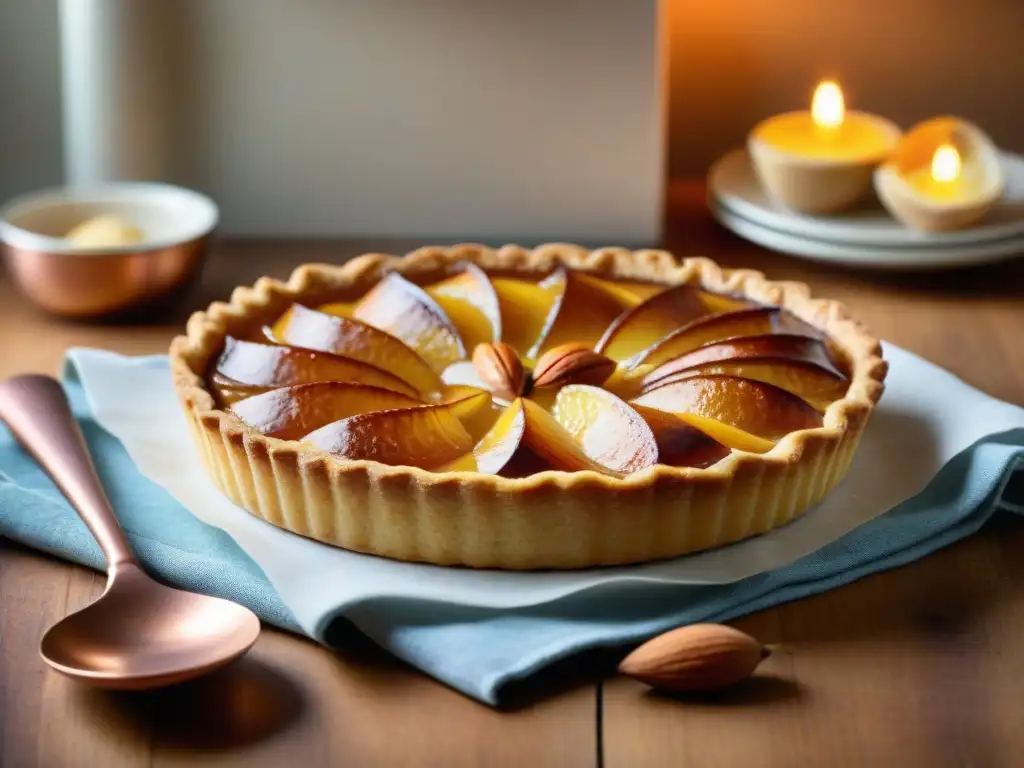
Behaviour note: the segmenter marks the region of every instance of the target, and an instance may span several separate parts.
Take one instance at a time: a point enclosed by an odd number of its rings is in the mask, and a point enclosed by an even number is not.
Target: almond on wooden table
[[[715,624],[695,624],[675,629],[658,636],[638,647],[619,664],[619,672],[659,689],[675,692],[703,692],[716,690],[731,685],[749,677],[770,651],[751,636],[731,627]]]

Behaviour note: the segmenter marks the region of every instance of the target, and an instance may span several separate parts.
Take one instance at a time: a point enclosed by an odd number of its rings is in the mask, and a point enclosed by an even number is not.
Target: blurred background
[[[977,0],[967,8],[961,0],[663,0],[659,2],[587,1],[411,0],[263,0],[256,14],[249,0],[133,0],[150,7],[159,36],[136,41],[159,89],[135,83],[141,113],[156,118],[147,130],[155,147],[149,162],[165,164],[167,180],[201,188],[220,202],[226,230],[257,234],[304,231],[325,233],[326,219],[351,211],[349,226],[376,234],[396,234],[357,206],[375,203],[367,168],[387,177],[375,206],[400,202],[421,212],[401,234],[432,235],[428,221],[449,228],[452,216],[427,193],[456,153],[474,153],[481,166],[463,173],[464,197],[458,200],[498,236],[504,223],[488,209],[522,205],[558,184],[560,198],[582,197],[580,215],[598,212],[642,239],[651,219],[656,176],[665,171],[670,179],[701,176],[719,155],[740,143],[755,121],[785,109],[806,107],[814,84],[826,75],[841,79],[849,104],[888,116],[905,127],[934,113],[957,112],[979,123],[1006,149],[1024,152],[1024,65],[1019,63],[1024,1]],[[0,198],[63,181],[59,0],[3,0],[0,4]],[[395,142],[386,158],[340,154],[346,137],[359,139],[412,115],[425,129],[390,133]],[[379,109],[376,124],[360,125],[361,103],[383,104],[405,78],[418,78],[404,95],[415,102]],[[572,221],[573,210],[544,211],[540,205],[526,218],[541,237]],[[337,171],[324,159],[344,159],[345,188],[359,190],[350,202],[337,192]],[[525,137],[534,152],[533,167],[524,171],[515,137]],[[487,188],[498,176],[515,177],[504,195]],[[464,76],[460,83],[446,97],[442,81]],[[667,147],[661,144],[662,119],[667,119]],[[405,199],[394,190],[400,182],[410,188]],[[420,146],[411,139],[435,128]],[[659,61],[658,44],[667,43],[667,56]],[[488,47],[499,54],[490,68]],[[475,62],[459,72],[458,60]]]
[[[741,142],[752,124],[783,109],[806,109],[816,82],[827,77],[840,79],[850,107],[884,115],[905,128],[932,115],[953,113],[977,122],[1003,149],[1024,152],[1024,65],[1021,58],[1021,36],[1024,31],[1024,3],[1019,0],[785,0],[713,0],[665,0],[664,10],[669,39],[669,166],[672,176],[702,175],[717,156]]]

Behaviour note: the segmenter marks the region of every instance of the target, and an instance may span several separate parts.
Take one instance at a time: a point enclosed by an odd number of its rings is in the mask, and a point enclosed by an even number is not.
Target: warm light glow
[[[824,128],[836,129],[843,123],[845,112],[844,98],[841,89],[836,82],[828,80],[820,83],[813,94],[811,113],[813,122],[818,126]]]
[[[955,181],[960,177],[962,163],[960,155],[956,148],[950,144],[942,144],[935,150],[931,166],[931,175],[936,182],[947,183]]]

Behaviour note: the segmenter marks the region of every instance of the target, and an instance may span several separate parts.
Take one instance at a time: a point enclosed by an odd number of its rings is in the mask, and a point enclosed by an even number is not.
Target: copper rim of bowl
[[[157,182],[117,182],[89,187],[53,187],[14,197],[0,209],[0,241],[15,250],[87,257],[141,254],[174,248],[210,235],[219,224],[219,208],[211,198],[195,190]],[[115,209],[152,210],[154,216],[164,216],[161,232],[138,243],[109,247],[85,248],[76,246],[59,235],[43,234],[15,223],[23,217],[62,207],[95,208],[81,219]]]

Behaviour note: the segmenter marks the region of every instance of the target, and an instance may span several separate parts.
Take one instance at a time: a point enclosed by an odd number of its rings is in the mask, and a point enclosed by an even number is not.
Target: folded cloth
[[[847,479],[825,502],[780,531],[718,551],[660,564],[569,573],[497,573],[399,563],[339,550],[276,529],[229,504],[205,479],[174,397],[165,357],[128,358],[85,349],[70,352],[64,383],[113,504],[135,550],[149,570],[169,583],[234,600],[252,608],[268,623],[333,645],[352,624],[398,657],[464,693],[492,705],[501,705],[550,665],[585,651],[629,645],[678,624],[723,620],[831,589],[869,574],[908,563],[973,533],[1000,510],[1024,514],[1024,461],[1024,409],[995,400],[901,349],[886,345],[891,371],[885,395]],[[0,534],[27,545],[100,570],[104,566],[100,549],[43,473],[0,427]]]

